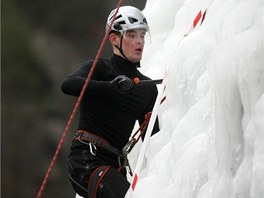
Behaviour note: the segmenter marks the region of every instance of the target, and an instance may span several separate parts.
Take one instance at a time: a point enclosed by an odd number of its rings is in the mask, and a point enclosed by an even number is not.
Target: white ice
[[[146,43],[141,71],[154,79],[162,77],[165,69],[168,68],[168,80],[166,92],[167,99],[160,109],[159,116],[161,131],[156,135],[152,137],[146,153],[145,165],[142,169],[133,198],[264,198],[264,40],[264,0],[148,0],[144,12],[149,23],[150,27],[151,42]],[[207,8],[207,13],[203,24],[192,31],[187,37],[182,37],[190,27],[199,10],[203,11]],[[139,144],[131,156],[132,167],[135,167]]]

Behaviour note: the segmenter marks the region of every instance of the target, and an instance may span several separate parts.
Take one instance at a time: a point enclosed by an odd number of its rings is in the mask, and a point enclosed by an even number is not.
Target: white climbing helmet
[[[130,6],[123,6],[119,8],[118,12],[111,28],[111,31],[115,31],[119,32],[123,35],[128,30],[141,28],[145,29],[146,33],[149,29],[149,25],[148,27],[147,21],[145,17],[142,12],[138,9],[134,7]],[[113,18],[116,11],[116,9],[114,9],[109,15],[107,21],[106,27],[106,31],[107,31],[111,23],[112,18]]]

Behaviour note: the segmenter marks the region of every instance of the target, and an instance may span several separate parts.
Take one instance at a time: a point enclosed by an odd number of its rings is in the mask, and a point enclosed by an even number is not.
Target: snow
[[[264,0],[205,0],[201,1],[193,0],[148,0],[144,12],[150,25],[150,38],[146,44],[142,64],[142,72],[154,79],[163,78],[164,70],[168,67],[168,79],[166,91],[166,101],[160,108],[159,117],[161,128],[161,132],[152,137],[148,146],[144,164],[134,193],[132,198],[161,198],[264,198],[264,192],[264,53]],[[188,36],[182,37],[189,29],[198,11],[207,9],[206,17],[202,25],[198,25]],[[137,145],[130,157],[131,166],[135,168],[140,145]]]
[[[189,198],[228,198],[264,198],[264,192],[264,123],[264,38],[263,34],[264,20],[264,1],[260,0],[248,1],[244,0],[200,1],[189,0],[183,1],[165,0],[160,1],[148,0],[144,11],[151,28],[151,43],[146,43],[142,71],[153,78],[162,78],[163,70],[168,67],[167,99],[159,114],[161,125],[161,131],[151,139],[146,155],[146,164],[142,171],[133,197],[138,198],[144,197]],[[198,12],[207,9],[206,17],[202,25],[194,29],[187,37],[182,37],[189,28]]]

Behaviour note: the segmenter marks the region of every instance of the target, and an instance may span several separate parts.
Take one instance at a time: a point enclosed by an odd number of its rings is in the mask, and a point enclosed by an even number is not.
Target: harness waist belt
[[[90,133],[86,131],[80,130],[78,130],[74,139],[75,140],[77,139],[93,143],[95,145],[108,150],[114,154],[120,157],[121,151],[112,146],[104,139],[94,134]]]

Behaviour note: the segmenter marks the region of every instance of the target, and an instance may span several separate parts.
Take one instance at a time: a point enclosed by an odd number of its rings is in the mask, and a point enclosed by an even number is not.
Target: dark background
[[[64,95],[60,90],[61,81],[73,70],[83,64],[87,59],[94,58],[104,35],[106,19],[111,10],[117,6],[118,1],[82,0],[71,1],[67,0],[1,0],[1,7],[1,197],[6,198],[27,198],[36,196],[73,108],[77,98]],[[60,197],[71,198],[75,196],[67,176],[67,158],[71,140],[75,132],[78,118],[75,119],[64,143],[56,164],[52,172],[42,197]],[[122,5],[134,5],[140,9],[144,8],[146,0],[124,0]],[[102,56],[106,57],[112,55],[111,49],[108,43],[103,52]]]

